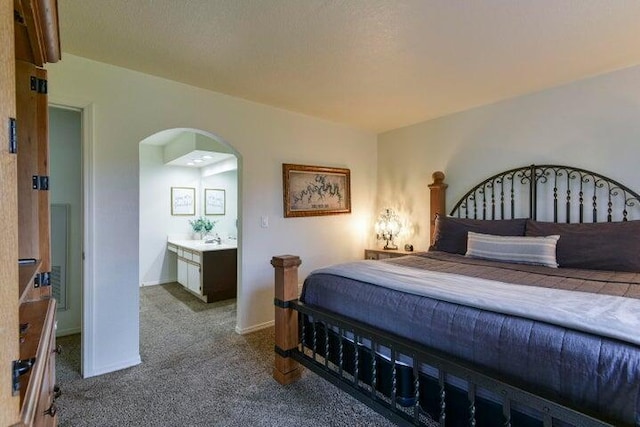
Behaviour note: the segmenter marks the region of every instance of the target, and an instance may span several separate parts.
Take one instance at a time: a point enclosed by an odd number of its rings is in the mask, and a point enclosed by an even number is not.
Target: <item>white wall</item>
[[[50,101],[70,105],[90,105],[94,118],[88,142],[93,150],[88,165],[91,183],[89,202],[95,212],[89,225],[93,244],[87,250],[95,267],[85,288],[86,301],[90,316],[84,319],[83,332],[90,337],[84,349],[84,376],[90,376],[139,363],[139,199],[139,141],[161,130],[179,127],[197,129],[213,134],[230,144],[239,154],[239,194],[242,209],[239,213],[240,263],[237,330],[244,331],[267,324],[273,320],[273,271],[269,261],[273,255],[291,253],[302,256],[301,276],[305,276],[312,269],[336,262],[361,258],[363,249],[369,241],[368,233],[376,195],[376,138],[374,134],[212,92],[70,55],[64,53],[62,62],[48,66]],[[312,164],[351,168],[352,214],[322,217],[283,219],[281,163]],[[269,228],[260,228],[260,216],[269,216]]]
[[[640,67],[633,67],[547,90],[392,131],[379,135],[378,150],[378,207],[393,206],[410,218],[414,226],[414,235],[406,239],[419,248],[427,248],[429,239],[429,195],[427,185],[432,182],[431,173],[437,170],[443,170],[448,178],[448,209],[473,185],[499,171],[523,165],[549,163],[572,165],[604,174],[638,191],[640,187],[638,160],[640,156]]]
[[[170,200],[171,187],[191,187],[196,189],[196,206],[200,205],[200,170],[188,167],[166,166],[163,159],[163,147],[140,144],[140,233],[139,256],[140,269],[139,284],[144,285],[152,285],[176,281],[177,273],[176,258],[166,250],[167,234],[190,234],[191,228],[189,221],[195,218],[194,216],[172,216]]]
[[[201,184],[202,188],[200,197],[204,197],[204,193],[205,189],[221,189],[225,190],[225,215],[218,215],[208,216],[209,219],[216,222],[212,234],[218,234],[221,238],[226,239],[230,237],[237,237],[238,234],[236,225],[238,192],[237,185],[238,177],[237,170],[232,170],[219,173],[202,178]],[[202,207],[201,214],[204,214]]]

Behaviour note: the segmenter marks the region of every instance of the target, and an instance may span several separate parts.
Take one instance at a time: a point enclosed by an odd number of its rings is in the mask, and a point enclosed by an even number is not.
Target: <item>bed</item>
[[[631,189],[602,175],[579,168],[554,165],[533,165],[502,172],[482,181],[463,196],[446,217],[444,174],[435,172],[431,190],[432,244],[429,252],[381,261],[360,261],[318,269],[308,276],[298,300],[297,270],[301,259],[290,255],[274,257],[275,277],[276,331],[274,378],[284,384],[297,380],[303,365],[345,390],[399,425],[540,426],[640,426],[640,220],[640,197]]]

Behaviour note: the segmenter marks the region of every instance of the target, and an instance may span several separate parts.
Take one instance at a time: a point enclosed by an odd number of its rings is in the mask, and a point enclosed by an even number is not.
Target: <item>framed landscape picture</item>
[[[205,189],[205,215],[225,215],[226,194],[224,189]]]
[[[287,164],[283,164],[283,187],[284,217],[315,216],[351,213],[350,180],[350,169],[328,167]]]
[[[182,215],[187,216],[191,216],[195,215],[195,188],[179,187],[171,187],[171,215],[177,216]]]

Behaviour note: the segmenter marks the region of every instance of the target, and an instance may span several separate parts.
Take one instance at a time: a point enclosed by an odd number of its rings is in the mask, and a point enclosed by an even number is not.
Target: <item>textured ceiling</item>
[[[640,64],[640,1],[630,0],[268,0],[59,0],[62,51],[242,98],[378,132],[388,130],[631,65]]]

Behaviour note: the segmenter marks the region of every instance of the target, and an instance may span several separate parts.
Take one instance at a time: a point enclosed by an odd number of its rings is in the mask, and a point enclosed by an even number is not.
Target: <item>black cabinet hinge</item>
[[[17,140],[16,119],[11,117],[9,119],[8,129],[9,135],[9,152],[14,154],[17,153]]]
[[[28,359],[20,360],[14,360],[12,363],[12,395],[16,395],[19,394],[20,388],[20,377],[30,371],[36,361],[36,357]]]
[[[48,83],[46,79],[41,79],[31,75],[30,80],[30,89],[40,94],[47,94],[48,92]]]
[[[41,176],[36,175],[32,176],[32,189],[37,190],[49,191],[49,177],[47,176]]]
[[[37,274],[36,274],[34,278],[34,288],[44,287],[49,286],[51,285],[50,274],[50,272],[42,272]]]
[[[14,19],[15,23],[17,23],[21,25],[24,25],[25,23],[24,17],[21,15],[19,11],[14,9]]]

